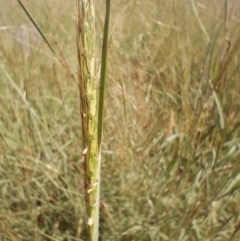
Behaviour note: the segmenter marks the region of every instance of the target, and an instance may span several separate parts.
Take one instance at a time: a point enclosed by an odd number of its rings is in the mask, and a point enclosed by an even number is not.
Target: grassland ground
[[[213,241],[240,240],[239,197],[240,177],[239,173],[240,127],[240,71],[239,49],[240,45],[240,9],[238,1],[214,1],[200,0],[165,1],[141,0],[137,1],[113,0],[112,6],[109,48],[107,89],[105,107],[101,202],[101,238],[105,241],[196,240]],[[76,40],[75,27],[76,22],[74,1],[55,0],[23,1],[48,39],[57,55],[51,52],[19,6],[16,1],[0,0],[0,85],[0,241],[85,240],[85,206],[83,196],[83,174],[81,162],[81,132],[78,89],[76,81],[77,71]],[[104,13],[104,1],[96,1],[98,53],[100,57]]]

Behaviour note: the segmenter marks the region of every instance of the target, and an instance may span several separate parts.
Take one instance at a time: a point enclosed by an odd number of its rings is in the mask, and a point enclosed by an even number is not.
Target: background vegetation
[[[122,240],[126,241],[171,240],[239,240],[239,204],[240,170],[239,162],[240,86],[239,82],[240,14],[238,1],[209,1],[205,0],[193,1],[150,1],[141,0],[137,1],[113,0],[112,6],[107,89],[106,93],[102,166],[101,215],[100,233],[103,241]],[[30,23],[16,1],[0,1],[0,99],[0,239],[16,241],[39,240],[85,240],[85,213],[83,175],[81,160],[81,135],[78,88],[74,77],[77,73],[76,39],[75,28],[76,23],[74,2],[61,0],[23,1],[49,40],[56,53],[55,57]],[[96,2],[99,56],[101,44],[104,13],[104,1]]]

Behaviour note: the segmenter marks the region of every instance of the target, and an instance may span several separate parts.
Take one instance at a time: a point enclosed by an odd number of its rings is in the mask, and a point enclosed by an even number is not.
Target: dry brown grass
[[[156,7],[156,1],[134,1],[121,13],[129,1],[113,1],[111,29],[118,18],[109,49],[109,68],[104,127],[102,179],[101,232],[102,240],[195,240],[239,240],[239,203],[239,100],[239,24],[240,18],[236,0],[231,2],[229,7],[227,36],[232,44],[221,63],[226,38],[223,1],[199,1],[195,3],[199,18],[211,40],[209,44],[189,1],[159,1],[159,8]],[[30,27],[29,23],[15,2],[7,4],[2,0],[3,7],[0,13],[1,25],[15,28],[0,31],[0,96],[1,100],[0,135],[0,189],[0,234],[2,240],[85,240],[85,213],[84,209],[81,162],[79,144],[81,139],[78,98],[76,83],[66,69],[57,60],[42,42],[39,51],[30,48],[29,56],[25,56],[23,47],[8,40],[13,38],[15,29],[23,25]],[[59,47],[76,77],[77,71],[76,59],[74,5],[67,1],[42,1],[32,5],[26,0],[27,5],[53,46],[60,59]],[[97,2],[96,7],[99,20],[97,37],[100,50],[103,13],[103,2]],[[212,97],[213,92],[209,84],[209,79],[220,84],[215,93],[218,101]],[[220,121],[221,114],[224,119],[225,126],[221,130]]]

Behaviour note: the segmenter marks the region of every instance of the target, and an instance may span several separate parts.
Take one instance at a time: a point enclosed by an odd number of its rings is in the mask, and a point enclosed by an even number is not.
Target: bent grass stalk
[[[84,173],[85,198],[88,223],[88,239],[92,241],[94,240],[98,240],[99,218],[100,186],[101,151],[103,117],[104,94],[106,73],[107,50],[108,34],[108,29],[110,6],[110,1],[107,0],[106,4],[107,8],[104,30],[104,37],[102,51],[102,59],[100,83],[100,87],[99,100],[97,100],[98,92],[99,73],[97,63],[95,36],[95,27],[94,4],[93,0],[76,0],[77,16],[77,40],[78,62],[78,77],[80,100],[80,108],[82,128],[82,138],[83,149],[82,153]]]

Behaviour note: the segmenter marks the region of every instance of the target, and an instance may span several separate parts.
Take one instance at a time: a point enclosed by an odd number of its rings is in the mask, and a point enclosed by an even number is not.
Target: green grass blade
[[[44,41],[48,46],[54,55],[56,56],[56,54],[54,50],[49,42],[39,27],[36,23],[35,21],[29,12],[21,1],[22,0],[17,0],[19,4],[32,23],[35,27],[43,39]]]
[[[102,60],[100,80],[100,90],[99,97],[98,120],[98,146],[101,146],[102,138],[103,117],[104,100],[105,86],[106,80],[107,66],[107,62],[108,42],[108,38],[109,26],[110,14],[111,0],[106,0],[106,13],[104,27],[104,32],[102,50]]]

